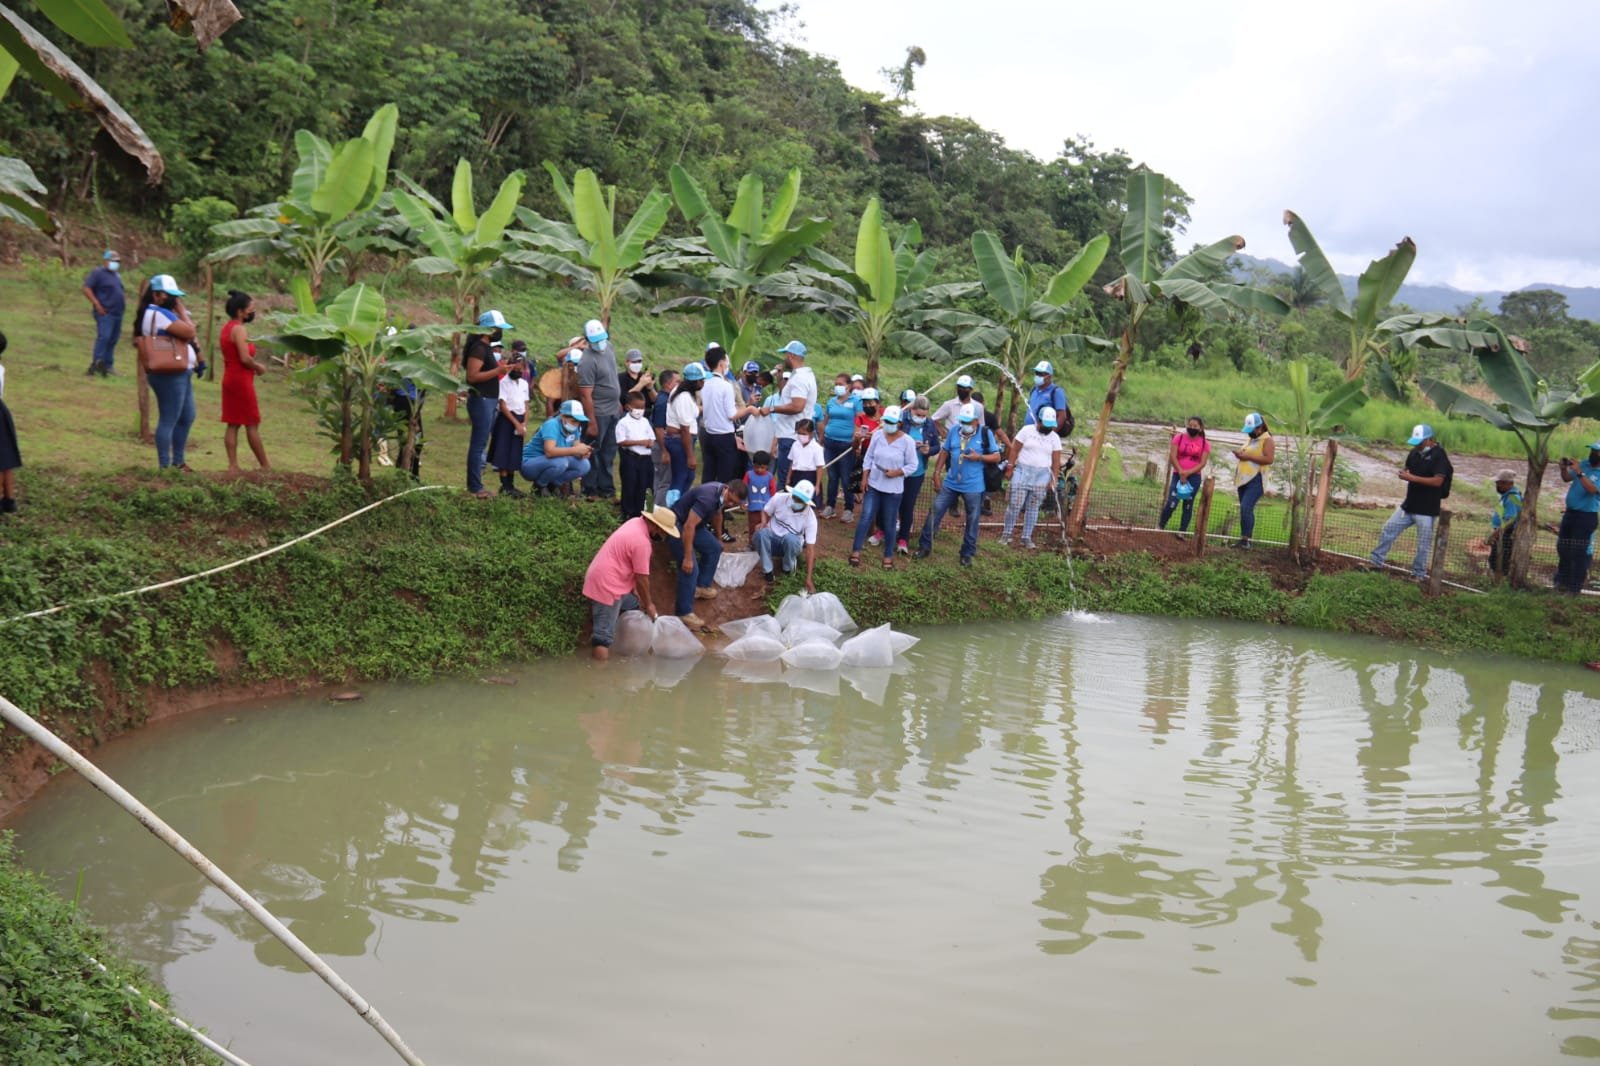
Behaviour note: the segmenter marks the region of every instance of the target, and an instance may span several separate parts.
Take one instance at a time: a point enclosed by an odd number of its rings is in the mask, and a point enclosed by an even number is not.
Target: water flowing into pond
[[[364,991],[431,1064],[745,1063],[1378,1062],[1532,1063],[1600,1053],[1600,677],[1580,670],[1249,626],[1111,617],[925,630],[904,670],[809,676],[721,663],[543,663],[517,672],[514,688],[464,681],[374,688],[355,706],[307,700],[216,712],[158,725],[98,752],[101,764],[222,864]],[[14,822],[24,859],[71,893],[82,870],[84,910],[173,990],[180,1010],[256,1063],[388,1063],[388,1050],[326,989],[188,867],[85,785],[62,777]]]

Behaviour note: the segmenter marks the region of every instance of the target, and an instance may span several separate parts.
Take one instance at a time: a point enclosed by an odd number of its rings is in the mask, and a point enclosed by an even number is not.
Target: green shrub
[[[201,258],[217,247],[217,240],[210,232],[211,226],[238,218],[238,209],[232,202],[213,196],[182,199],[172,206],[169,215],[170,229],[169,238],[185,253],[187,265],[192,269]]]
[[[0,833],[0,1061],[12,1066],[58,1066],[64,1062],[124,1066],[180,1066],[219,1061],[144,1001],[154,999],[165,1004],[168,997],[139,970],[117,959],[103,933],[84,922],[72,904],[54,893],[42,879],[20,868],[14,860],[12,834]],[[91,957],[106,966],[104,973],[91,961]]]

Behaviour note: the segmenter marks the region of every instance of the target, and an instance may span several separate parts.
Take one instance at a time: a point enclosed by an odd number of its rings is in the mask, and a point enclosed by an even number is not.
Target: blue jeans
[[[859,554],[874,526],[880,519],[884,534],[883,554],[886,559],[892,559],[895,549],[895,530],[902,493],[889,493],[868,487],[863,497],[862,512],[856,530],[852,553]]]
[[[471,426],[466,462],[467,490],[474,493],[483,491],[482,472],[486,459],[485,453],[498,408],[498,399],[479,396],[474,392],[467,397],[467,410]]]
[[[788,573],[794,570],[804,545],[802,538],[796,534],[781,536],[776,534],[769,528],[763,527],[757,531],[754,537],[754,543],[763,571],[770,574],[773,570],[775,557],[781,560],[783,572]]]
[[[1431,550],[1436,517],[1411,513],[1398,506],[1382,528],[1379,541],[1370,558],[1373,565],[1382,566],[1398,537],[1408,528],[1415,526],[1417,531],[1417,546],[1410,570],[1414,577],[1421,578],[1426,575]]]
[[[681,438],[676,430],[668,428],[663,446],[670,461],[671,469],[669,492],[675,491],[680,495],[693,485],[693,473],[688,464],[688,454]],[[665,498],[657,504],[666,505]]]
[[[196,411],[191,373],[186,371],[173,374],[148,374],[147,380],[156,397],[158,408],[158,420],[155,433],[159,467],[185,466],[185,452],[190,429],[196,417]]]
[[[695,559],[695,569],[688,573],[683,569],[684,547],[681,538],[667,538],[668,547],[679,566],[676,589],[674,613],[680,616],[693,613],[694,588],[710,588],[723,550],[711,526],[699,523],[696,527],[692,547]]]
[[[524,460],[521,471],[523,477],[541,489],[562,486],[580,478],[590,470],[590,461],[573,456],[549,457],[536,454],[533,458]]]
[[[1187,531],[1191,520],[1195,495],[1180,500],[1176,493],[1180,480],[1187,483],[1198,494],[1201,487],[1201,473],[1197,471],[1182,480],[1175,473],[1170,480],[1168,497],[1162,508],[1158,523],[1160,528],[1165,529],[1170,517],[1181,501],[1180,531]],[[1253,503],[1252,505],[1252,528],[1253,526]]]
[[[823,442],[825,457],[828,464],[826,506],[833,507],[838,501],[840,488],[843,488],[844,510],[853,511],[855,501],[854,464],[849,455],[853,447],[851,440],[835,441],[825,438]]]
[[[590,465],[583,478],[583,491],[586,496],[609,498],[616,496],[616,486],[612,471],[616,465],[618,447],[615,431],[619,416],[597,415],[593,420],[597,428],[597,438],[584,438],[593,448]]]
[[[776,476],[778,485],[787,485],[787,475],[789,467],[789,453],[795,441],[793,437],[787,438],[778,437],[775,441],[776,450],[773,455],[773,462],[771,472]]]
[[[969,559],[976,555],[983,491],[959,492],[946,483],[941,488],[936,498],[933,509],[924,524],[919,542],[919,550],[931,551],[934,534],[944,517],[954,506],[958,499],[965,504],[965,523],[960,555],[962,559]]]
[[[1240,532],[1242,541],[1248,541],[1252,538],[1254,526],[1254,508],[1264,492],[1264,479],[1259,473],[1237,489],[1240,511]]]
[[[123,317],[122,311],[110,314],[95,316],[96,337],[92,353],[92,362],[98,367],[109,372],[113,367],[115,347],[120,334]]]

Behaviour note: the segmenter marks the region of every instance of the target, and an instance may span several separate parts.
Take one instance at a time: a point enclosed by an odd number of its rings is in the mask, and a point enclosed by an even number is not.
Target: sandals
[[[847,560],[849,565],[853,568],[859,568],[861,565],[861,561],[859,553],[851,553]]]
[[[884,570],[891,571],[895,569],[893,560],[889,558],[885,558],[882,563],[882,567]]]

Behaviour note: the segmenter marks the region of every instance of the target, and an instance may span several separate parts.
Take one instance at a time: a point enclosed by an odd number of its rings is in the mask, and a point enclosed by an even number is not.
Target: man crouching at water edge
[[[658,507],[640,517],[629,519],[608,537],[587,569],[582,594],[591,601],[592,627],[592,657],[598,661],[608,660],[619,614],[625,610],[643,610],[653,621],[657,615],[649,584],[652,548],[669,539],[676,543],[680,535],[675,515],[670,509]]]
[[[691,630],[706,629],[705,624],[693,610],[695,600],[715,598],[718,593],[713,583],[722,552],[720,538],[723,532],[724,513],[742,506],[748,494],[747,486],[741,481],[724,483],[711,480],[682,494],[672,508],[681,530],[679,538],[668,545],[679,570],[676,589],[674,611]]]
[[[764,579],[769,585],[777,580],[773,562],[776,558],[785,574],[793,571],[803,550],[806,563],[805,590],[809,593],[816,592],[813,581],[817,532],[817,518],[813,508],[815,491],[813,484],[807,480],[801,480],[789,491],[774,495],[766,505],[767,522],[754,534],[753,540],[763,569]]]

